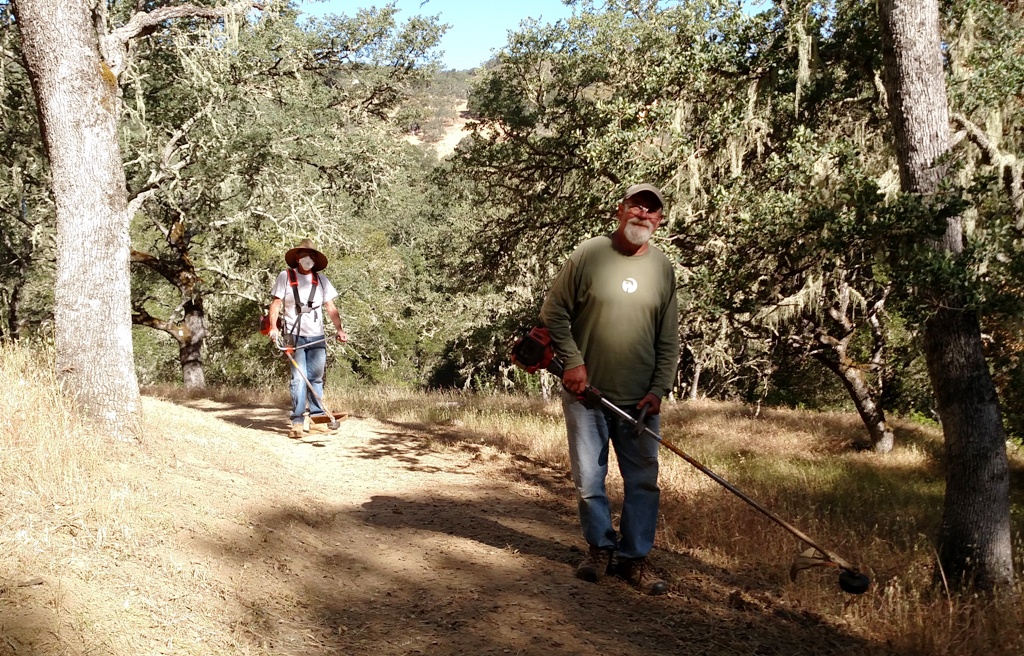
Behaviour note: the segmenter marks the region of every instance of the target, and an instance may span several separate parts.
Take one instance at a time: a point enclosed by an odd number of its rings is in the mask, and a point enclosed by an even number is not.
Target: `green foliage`
[[[162,383],[173,383],[180,382],[182,377],[180,364],[178,360],[178,345],[169,335],[137,326],[133,327],[132,336],[136,373],[140,385],[152,385]]]
[[[219,21],[187,20],[164,23],[135,43],[123,84],[122,143],[130,193],[138,201],[131,246],[154,260],[132,265],[135,307],[174,326],[196,298],[205,301],[207,377],[210,383],[263,387],[283,384],[288,370],[254,327],[285,250],[308,236],[326,253],[351,344],[331,352],[331,384],[527,389],[538,382],[509,367],[509,343],[533,323],[542,294],[567,254],[581,239],[610,230],[613,207],[626,184],[646,179],[662,185],[671,202],[658,244],[678,265],[684,351],[680,381],[688,385],[699,369],[699,392],[712,396],[820,408],[840,406],[839,385],[806,359],[845,358],[868,371],[869,382],[887,410],[930,415],[931,395],[915,330],[934,308],[921,289],[954,287],[963,301],[983,312],[990,359],[1011,434],[1024,434],[1021,326],[1024,292],[1024,241],[1009,184],[1024,142],[1020,95],[1006,91],[1024,88],[1024,20],[1011,3],[982,0],[944,3],[950,100],[957,137],[943,194],[928,205],[899,193],[880,75],[880,40],[875,3],[865,0],[821,0],[796,7],[779,3],[752,17],[734,0],[576,2],[574,16],[554,24],[526,23],[483,71],[438,73],[435,48],[445,27],[427,16],[399,22],[395,5],[304,22],[289,3]],[[44,328],[52,311],[53,222],[42,143],[9,6],[0,2],[0,137],[0,277],[5,336]],[[173,381],[177,349],[167,335],[136,329],[137,366],[143,382]],[[468,91],[472,135],[443,163],[403,141],[414,125],[425,142],[437,139]],[[967,216],[965,254],[955,261],[929,247],[952,212]],[[115,2],[110,13],[114,25],[126,22],[138,3]]]
[[[54,243],[54,210],[47,188],[49,176],[34,100],[27,73],[23,67],[18,29],[9,5],[0,5],[0,313],[5,319],[0,326],[0,336],[14,339],[31,334],[52,318]]]
[[[449,127],[462,110],[462,106],[469,94],[469,89],[473,79],[473,73],[465,71],[440,71],[427,81],[421,84],[396,119],[406,126],[409,133],[428,143],[436,143],[446,136]]]
[[[262,309],[260,305],[251,301],[226,301],[222,297],[210,305],[209,318],[212,328],[206,344],[204,367],[208,383],[214,385],[259,389],[286,386],[289,379],[288,365],[274,345],[255,329]],[[174,379],[180,379],[180,371]]]
[[[943,5],[949,35],[949,95],[960,144],[954,151],[953,162],[957,169],[958,190],[970,205],[966,215],[969,241],[968,256],[959,277],[969,289],[968,299],[982,311],[983,331],[988,337],[986,348],[1000,400],[1008,435],[1024,436],[1024,346],[1020,339],[1024,309],[1024,199],[1021,195],[1021,155],[1024,151],[1024,110],[1018,90],[1024,87],[1024,10],[1018,4],[991,0],[969,0]]]
[[[686,157],[681,152],[698,149],[703,137],[721,138],[712,108],[702,100],[717,95],[734,83],[709,78],[706,68],[729,67],[730,44],[723,44],[711,27],[728,29],[742,19],[734,2],[682,3],[662,11],[653,3],[610,3],[602,13],[584,3],[584,10],[569,20],[550,25],[532,25],[514,35],[498,59],[498,66],[487,75],[471,97],[470,110],[476,118],[471,145],[454,164],[455,176],[477,182],[478,203],[493,207],[496,220],[473,240],[487,271],[518,277],[524,260],[557,261],[581,239],[605,230],[617,197],[626,183],[643,179],[664,180]]]
[[[125,151],[130,153],[129,179],[138,196],[150,195],[136,219],[132,245],[156,259],[139,259],[136,280],[138,307],[174,325],[192,297],[205,297],[210,335],[207,343],[212,382],[264,386],[269,380],[264,341],[257,349],[243,334],[253,331],[257,314],[252,309],[266,302],[270,283],[283,266],[282,253],[307,235],[333,260],[328,274],[342,295],[338,302],[355,343],[343,358],[345,367],[375,380],[416,380],[415,360],[406,356],[418,332],[402,311],[419,305],[408,273],[423,226],[409,216],[421,213],[427,159],[398,140],[403,126],[396,118],[414,90],[427,80],[434,47],[444,27],[418,16],[400,25],[393,6],[297,24],[294,11],[263,12],[253,20],[174,24],[144,41],[125,80]]]

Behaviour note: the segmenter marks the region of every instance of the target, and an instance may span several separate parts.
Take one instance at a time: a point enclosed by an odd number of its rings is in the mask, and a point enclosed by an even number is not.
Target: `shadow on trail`
[[[353,515],[368,525],[390,530],[410,529],[447,535],[477,542],[499,550],[508,550],[513,553],[536,556],[555,562],[573,565],[578,558],[574,553],[580,551],[560,542],[556,537],[544,537],[513,528],[523,517],[507,504],[496,501],[482,501],[469,504],[443,499],[412,500],[388,496],[375,496]],[[535,525],[536,530],[544,531],[544,525]]]
[[[250,568],[250,576],[260,576],[259,594],[248,601],[249,616],[239,622],[256,641],[278,653],[400,655],[528,654],[566,656],[584,653],[638,656],[739,653],[748,654],[882,654],[884,650],[812,615],[775,606],[768,600],[733,590],[723,595],[715,586],[705,586],[660,598],[643,597],[611,578],[596,585],[579,582],[571,574],[576,555],[549,532],[564,532],[572,527],[544,525],[530,508],[500,499],[499,488],[487,488],[490,498],[457,501],[439,494],[414,499],[380,495],[357,507],[329,506],[283,509],[252,516],[253,536],[233,536],[219,546],[220,556]]]
[[[243,428],[287,435],[288,429],[288,408],[253,404],[222,403],[201,398],[195,399],[179,399],[172,401],[177,404],[207,413],[223,421]]]
[[[672,566],[688,572],[665,598],[643,597],[612,577],[596,585],[576,580],[572,571],[579,558],[577,521],[565,502],[542,501],[504,480],[474,480],[471,494],[442,488],[373,495],[367,500],[347,505],[328,502],[264,510],[248,516],[247,529],[206,542],[204,551],[237,570],[235,596],[245,602],[245,616],[236,619],[236,633],[272,653],[467,656],[476,654],[666,656],[698,654],[830,655],[887,653],[884,648],[854,635],[824,618],[782,606],[770,592],[738,590],[735,577],[688,554],[671,554]],[[346,446],[345,456],[376,460],[409,473],[457,472],[466,465],[438,456],[437,441],[484,458],[483,449],[442,428],[424,435],[395,423],[374,437]],[[566,477],[524,457],[511,460],[509,473],[562,494],[572,489]]]
[[[726,596],[738,589],[768,598],[787,583],[786,577],[791,560],[808,547],[721,487],[713,486],[702,492],[678,495],[663,486],[660,509],[665,518],[674,518],[676,538],[694,549],[663,550],[660,538],[652,555],[656,566],[676,590],[685,590],[689,578],[709,582]],[[885,580],[893,573],[873,572],[870,562],[862,562],[858,553],[879,538],[896,543],[917,538],[919,530],[908,531],[906,523],[912,521],[923,531],[932,531],[939,518],[936,508],[941,508],[941,493],[930,486],[932,474],[914,467],[890,469],[882,475],[868,463],[855,463],[829,487],[803,488],[800,481],[779,473],[769,477],[775,483],[772,495],[753,498],[826,545]],[[395,459],[410,471],[434,473],[441,469],[425,462],[426,457],[437,452],[437,446],[480,454],[480,436],[454,427],[382,422],[395,429],[354,448],[353,453],[369,459]],[[504,473],[512,480],[520,480],[543,490],[550,496],[562,500],[558,505],[561,514],[576,527],[574,489],[568,472],[522,455],[512,454]],[[834,510],[851,506],[836,500],[859,493],[864,487],[888,485],[893,477],[900,479],[906,488],[894,502],[891,522],[878,524],[878,517],[862,517],[854,507],[842,514]],[[690,554],[710,550],[735,555],[740,564],[727,569],[710,565]],[[696,525],[715,524],[717,514],[734,524],[729,527],[718,526],[691,539],[684,535]],[[782,544],[780,557],[768,563],[763,562],[763,544]],[[614,513],[621,507],[621,485],[610,479],[609,493]],[[584,556],[578,546],[571,547],[573,555],[567,562],[577,563]],[[747,492],[758,488],[736,477],[740,489]],[[678,460],[678,456],[663,449],[661,460]],[[910,518],[899,509],[914,508]],[[832,541],[834,535],[844,536],[843,541]],[[813,572],[803,576],[807,579],[823,572]]]
[[[728,653],[778,655],[884,654],[886,648],[854,635],[830,620],[781,605],[769,586],[751,572],[726,572],[691,554],[666,554],[665,562],[681,574],[668,597],[645,598],[612,578],[593,586],[573,578],[573,566],[580,559],[578,529],[569,505],[517,495],[506,481],[480,480],[470,498],[447,495],[444,489],[373,496],[359,505],[325,503],[269,509],[251,513],[246,528],[197,544],[207,555],[227,564],[233,572],[233,595],[245,608],[233,622],[235,633],[258,648],[281,654],[433,655],[507,654],[655,656]],[[455,426],[423,426],[390,422],[373,437],[346,445],[345,456],[375,461],[412,473],[462,473],[465,458],[488,457],[478,437]],[[505,471],[513,480],[528,481],[563,499],[571,499],[571,482],[561,473],[523,456],[514,456]],[[465,453],[456,459],[438,457],[446,449]]]
[[[290,427],[288,407],[256,404],[229,404],[201,398],[174,400],[176,404],[209,414],[223,421],[243,428],[270,433],[287,439]],[[336,432],[328,428],[326,423],[313,424],[303,439],[293,440],[298,444],[304,443],[313,446],[324,446],[324,441],[330,439]],[[338,413],[335,417],[342,427],[350,415]]]

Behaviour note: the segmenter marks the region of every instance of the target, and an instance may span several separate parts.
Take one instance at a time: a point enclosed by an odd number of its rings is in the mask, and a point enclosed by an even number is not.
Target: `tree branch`
[[[185,158],[175,164],[171,164],[172,157],[180,148],[178,144],[193,126],[211,107],[212,102],[186,121],[170,138],[162,150],[160,163],[156,170],[151,171],[147,181],[142,188],[130,196],[127,210],[129,216],[134,216],[141,208],[145,201],[156,193],[160,183],[186,166],[189,161]]]
[[[113,30],[101,39],[104,60],[117,78],[127,68],[127,45],[130,40],[153,31],[163,22],[179,18],[195,17],[211,19],[221,18],[229,15],[241,13],[249,9],[265,10],[265,3],[250,1],[241,1],[218,7],[206,7],[187,4],[185,5],[160,7],[148,12],[136,12],[126,24]]]
[[[159,319],[151,315],[140,305],[133,308],[132,321],[133,325],[147,326],[167,333],[176,338],[177,338],[176,331],[173,323]]]
[[[984,163],[989,164],[999,169],[1001,179],[1014,211],[1015,219],[1015,226],[1017,231],[1024,231],[1024,167],[1017,159],[1015,155],[1001,151],[981,128],[962,114],[953,112],[950,116],[951,120],[958,125],[966,132],[968,139],[981,150]]]
[[[219,7],[206,7],[194,5],[166,6],[157,8],[148,12],[141,12],[134,14],[126,24],[112,31],[109,36],[123,44],[166,21],[178,18],[194,17],[214,19],[242,12],[251,8],[263,11],[265,7],[263,2],[242,1]]]

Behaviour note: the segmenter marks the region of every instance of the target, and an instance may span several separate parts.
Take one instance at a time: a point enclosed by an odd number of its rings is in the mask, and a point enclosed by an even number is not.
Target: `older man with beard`
[[[632,425],[600,407],[588,407],[580,397],[588,383],[637,419],[646,410],[645,424],[657,433],[661,400],[672,388],[679,356],[678,319],[674,266],[649,240],[663,219],[663,195],[653,184],[629,186],[617,208],[618,228],[612,233],[583,241],[563,266],[544,301],[540,316],[564,365],[562,404],[566,421],[572,474],[576,489],[581,528],[589,547],[587,556],[576,570],[576,577],[595,583],[608,573],[614,573],[647,595],[665,594],[669,586],[652,571],[646,557],[653,546],[659,511],[658,442],[646,435],[636,437]],[[624,496],[618,535],[613,524],[605,487],[610,442],[614,450],[624,485]]]

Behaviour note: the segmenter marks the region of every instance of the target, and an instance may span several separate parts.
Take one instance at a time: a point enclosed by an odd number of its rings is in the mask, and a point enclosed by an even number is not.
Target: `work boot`
[[[577,568],[575,573],[576,577],[585,581],[596,583],[606,574],[610,572],[612,564],[612,559],[614,554],[613,550],[590,546],[588,555],[580,564]]]
[[[304,436],[303,423],[293,423],[289,432],[288,437],[292,439],[300,439]]]
[[[651,596],[665,594],[668,590],[668,584],[656,575],[646,558],[638,558],[636,559],[620,559],[616,568],[616,575],[644,594]]]

